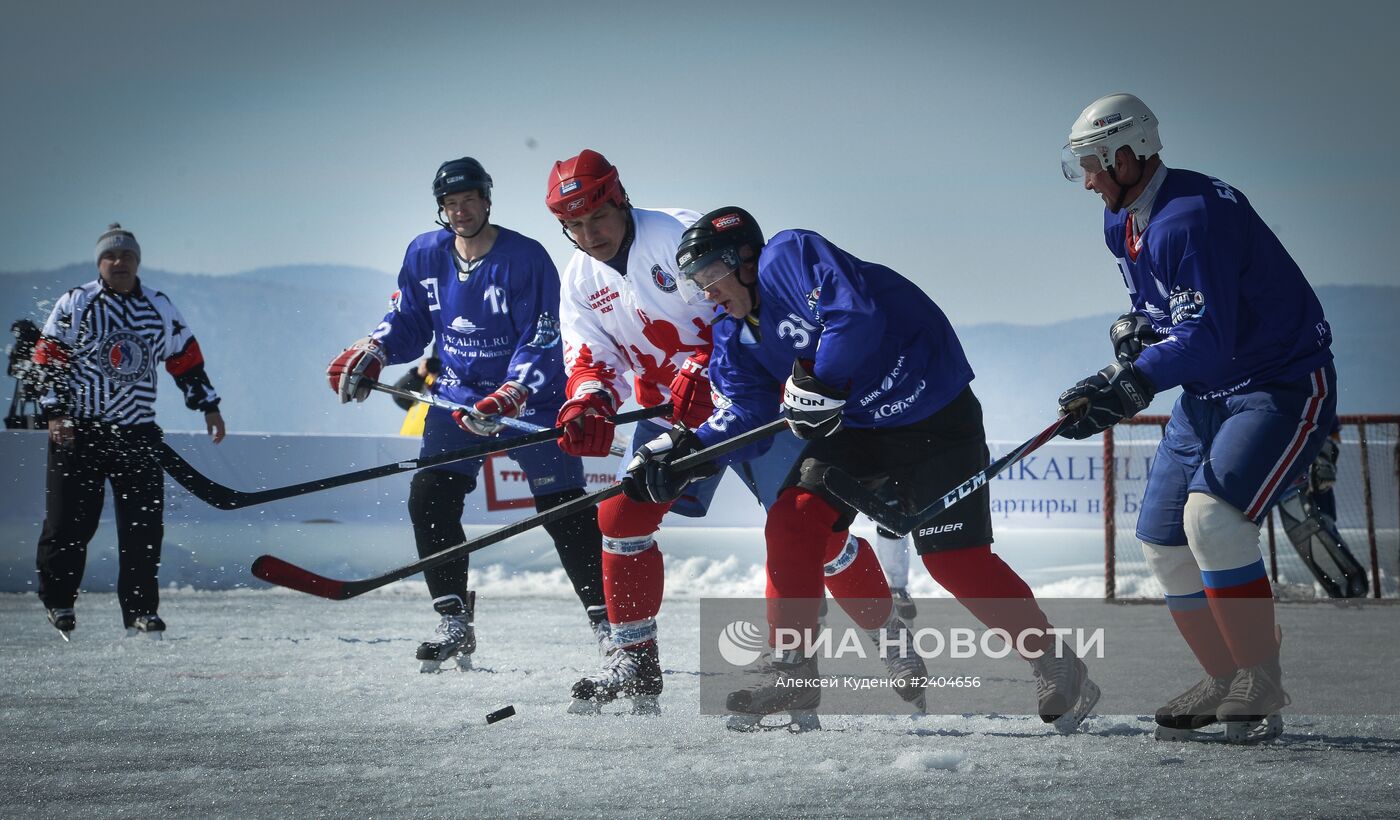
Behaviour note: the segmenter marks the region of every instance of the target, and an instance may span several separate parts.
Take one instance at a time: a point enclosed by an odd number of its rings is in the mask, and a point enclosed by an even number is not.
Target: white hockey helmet
[[[1157,154],[1162,149],[1156,116],[1138,97],[1125,93],[1115,93],[1099,98],[1084,109],[1072,126],[1068,142],[1062,150],[1062,170],[1067,180],[1075,181],[1083,179],[1086,171],[1095,172],[1113,167],[1118,149],[1127,146],[1139,157],[1145,159]]]

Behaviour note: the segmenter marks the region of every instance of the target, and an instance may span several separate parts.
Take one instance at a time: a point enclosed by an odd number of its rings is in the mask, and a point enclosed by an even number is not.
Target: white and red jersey
[[[709,355],[714,307],[706,303],[688,304],[677,289],[676,252],[682,233],[701,216],[694,211],[673,209],[645,209],[631,208],[636,233],[628,255],[625,275],[577,250],[563,271],[560,310],[568,397],[574,397],[601,384],[619,407],[635,390],[638,403],[647,408],[669,400],[669,386],[687,357],[697,353]]]

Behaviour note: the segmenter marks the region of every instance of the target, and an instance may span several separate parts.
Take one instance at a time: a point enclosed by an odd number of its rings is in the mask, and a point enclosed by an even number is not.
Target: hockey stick
[[[251,569],[254,576],[267,582],[331,600],[346,600],[431,568],[450,562],[516,535],[571,515],[623,492],[621,484],[615,484],[508,525],[475,539],[468,540],[381,575],[359,580],[344,581],[324,577],[271,555],[262,555],[254,561]],[[787,420],[779,419],[677,460],[673,467],[682,470],[710,462],[724,455],[769,437],[786,428]]]
[[[549,428],[504,415],[480,416],[473,407],[446,400],[434,395],[395,387],[376,382],[367,382],[371,389],[402,398],[451,411],[461,410],[483,418],[487,418],[504,426],[526,433],[535,433]],[[612,455],[623,456],[627,452],[621,445],[615,444],[609,449]]]
[[[166,443],[162,442],[157,452],[162,468],[178,483],[197,498],[219,509],[232,510],[452,462],[485,456],[557,439],[563,432],[562,428],[553,428],[516,437],[492,440],[470,447],[281,487],[247,492],[236,490],[213,481],[199,472]],[[614,423],[622,424],[665,415],[672,411],[669,403],[614,416]]]
[[[836,496],[883,527],[901,536],[907,534],[938,515],[980,488],[1006,468],[1024,457],[1058,435],[1075,416],[1067,415],[1061,417],[1035,436],[993,462],[988,466],[930,504],[912,513],[906,513],[888,503],[843,470],[834,467],[827,470],[823,477],[823,484]]]

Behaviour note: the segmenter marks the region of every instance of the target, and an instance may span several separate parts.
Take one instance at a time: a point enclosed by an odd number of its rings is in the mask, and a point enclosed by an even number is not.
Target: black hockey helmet
[[[677,252],[677,262],[680,273],[688,276],[703,269],[728,250],[736,252],[741,246],[750,245],[756,252],[765,242],[761,228],[750,214],[742,208],[728,206],[708,212],[683,233]]]
[[[491,198],[492,179],[480,162],[469,156],[442,163],[435,175],[433,182],[433,194],[439,206],[447,195],[473,190],[480,191],[483,198],[489,202]]]

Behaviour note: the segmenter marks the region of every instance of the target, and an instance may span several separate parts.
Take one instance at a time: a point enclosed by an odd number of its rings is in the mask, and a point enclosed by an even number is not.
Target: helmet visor
[[[1062,172],[1067,180],[1074,181],[1082,181],[1088,173],[1097,173],[1103,171],[1104,167],[1097,153],[1090,148],[1083,154],[1078,154],[1072,149],[1070,143],[1063,145],[1061,158]]]
[[[739,256],[737,248],[726,247],[715,249],[687,259],[683,258],[680,270],[680,281],[683,286],[683,294],[688,303],[694,303],[706,300],[705,291],[727,277],[735,274],[739,268]]]

